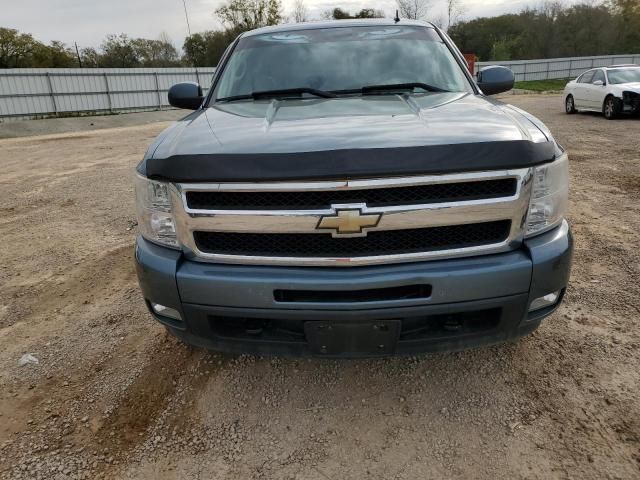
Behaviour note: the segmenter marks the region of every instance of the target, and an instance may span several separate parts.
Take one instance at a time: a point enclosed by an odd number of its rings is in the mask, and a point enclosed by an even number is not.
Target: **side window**
[[[599,80],[604,84],[605,83],[605,79],[604,72],[601,70],[597,70],[593,76],[591,83],[594,83]]]
[[[591,81],[594,75],[595,71],[589,71],[585,73],[578,79],[578,83],[591,83]]]

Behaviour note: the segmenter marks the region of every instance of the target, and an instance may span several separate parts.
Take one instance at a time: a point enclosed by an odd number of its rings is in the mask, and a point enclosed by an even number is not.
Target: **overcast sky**
[[[42,41],[60,40],[71,45],[76,41],[80,47],[98,46],[106,35],[112,33],[126,33],[131,37],[157,38],[161,31],[167,32],[179,49],[187,33],[187,29],[182,0],[1,0],[0,27],[7,27],[30,33]],[[321,19],[322,12],[338,6],[352,12],[368,7],[384,10],[387,16],[393,16],[396,6],[395,0],[305,0],[311,18]],[[466,10],[465,18],[495,15],[510,12],[517,12],[527,5],[532,6],[540,4],[542,0],[462,0]],[[192,32],[215,29],[221,27],[212,12],[225,0],[186,0]],[[432,0],[432,19],[444,15],[444,0]],[[294,0],[282,0],[286,14],[290,13]],[[577,0],[565,0],[566,4]]]

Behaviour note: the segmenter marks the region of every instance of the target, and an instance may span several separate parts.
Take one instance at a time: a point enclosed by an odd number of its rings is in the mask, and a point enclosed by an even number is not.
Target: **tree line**
[[[31,34],[21,33],[14,29],[0,28],[0,68],[61,68],[84,67],[88,68],[97,67],[115,68],[146,67],[171,67],[183,65],[183,60],[175,47],[166,34],[161,34],[158,39],[130,38],[125,34],[107,36],[98,49],[94,48],[71,48],[60,41],[53,41],[48,45],[35,39]]]
[[[400,18],[429,20],[446,30],[463,52],[476,54],[480,60],[504,60],[633,53],[640,53],[640,0],[608,0],[603,3],[589,2],[566,7],[560,2],[546,3],[536,8],[527,8],[519,13],[465,20],[459,20],[465,11],[464,0],[445,0],[444,15],[434,16],[435,9],[431,0],[396,0]],[[165,33],[156,39],[132,38],[124,34],[107,36],[98,48],[72,48],[56,40],[47,45],[35,39],[32,35],[12,29],[0,27],[0,68],[33,67],[148,67],[215,66],[230,43],[242,32],[256,28],[292,21],[302,22],[310,20],[308,10],[303,0],[296,0],[289,16],[285,14],[280,0],[228,0],[213,12],[221,22],[223,29],[195,33],[186,37],[180,53]],[[372,7],[353,12],[337,7],[323,12],[322,17],[328,19],[376,18],[386,16],[383,12]]]
[[[226,49],[240,33],[260,27],[275,25],[288,21],[305,22],[310,20],[307,7],[302,0],[295,0],[291,17],[285,16],[280,0],[231,0],[217,9],[214,13],[220,20],[224,28],[223,30],[212,30],[194,34],[186,38],[183,47],[185,65],[208,66],[216,65]],[[384,12],[371,8],[365,8],[353,14],[342,8],[334,8],[323,13],[323,18],[338,20],[360,18],[384,18]]]
[[[503,15],[489,18],[479,18],[467,21],[460,21],[451,26],[448,33],[463,52],[474,53],[482,60],[513,60],[634,53],[640,53],[640,0],[611,0],[602,4],[586,3],[565,7],[559,2],[547,3],[540,7],[526,9],[518,14]]]

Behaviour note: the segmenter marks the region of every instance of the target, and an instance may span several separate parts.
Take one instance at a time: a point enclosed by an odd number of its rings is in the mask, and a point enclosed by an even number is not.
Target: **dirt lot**
[[[84,478],[299,479],[530,478],[623,479],[640,478],[640,236],[640,120],[607,121],[596,115],[565,116],[558,96],[517,96],[508,100],[541,117],[570,151],[572,183],[570,216],[576,239],[573,276],[564,306],[531,336],[513,344],[461,353],[366,361],[337,361],[228,357],[185,347],[170,337],[147,314],[137,287],[132,257],[135,223],[131,172],[150,141],[167,123],[160,123],[0,140],[1,231],[0,300],[0,479],[80,479]],[[24,353],[32,353],[40,364],[17,365]]]

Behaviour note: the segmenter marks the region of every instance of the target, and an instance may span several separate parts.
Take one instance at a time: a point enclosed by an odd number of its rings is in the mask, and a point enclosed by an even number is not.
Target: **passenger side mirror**
[[[508,91],[513,88],[515,81],[515,76],[511,70],[502,66],[488,66],[479,70],[477,76],[477,84],[485,95],[492,95]]]
[[[182,82],[172,86],[168,92],[168,100],[171,105],[177,108],[195,110],[199,108],[204,98],[202,88],[197,82]]]
[[[604,86],[604,82],[602,80],[598,80],[593,83],[596,86]]]

